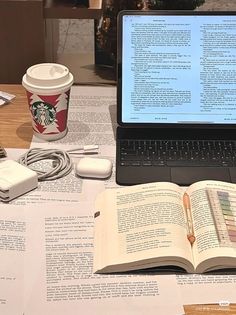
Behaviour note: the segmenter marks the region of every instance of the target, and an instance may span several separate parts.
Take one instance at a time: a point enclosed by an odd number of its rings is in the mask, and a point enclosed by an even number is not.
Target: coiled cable
[[[58,179],[67,175],[71,172],[73,164],[68,152],[62,150],[54,149],[50,149],[32,148],[19,158],[18,162],[23,165],[35,171],[38,175],[38,181],[48,181]],[[52,169],[48,171],[38,170],[34,169],[33,164],[42,160],[52,160]]]

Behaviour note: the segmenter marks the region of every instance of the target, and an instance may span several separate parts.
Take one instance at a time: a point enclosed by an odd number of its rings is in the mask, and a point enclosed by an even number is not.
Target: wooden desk
[[[3,147],[18,148],[29,148],[33,133],[31,123],[31,119],[28,105],[24,88],[20,85],[4,85],[0,84],[0,90],[12,94],[16,96],[11,103],[6,105],[0,106],[0,142]]]
[[[29,148],[33,133],[32,131],[30,114],[28,109],[28,105],[24,88],[20,85],[0,85],[0,90],[6,92],[16,95],[16,97],[11,104],[6,105],[0,108],[0,141],[4,147],[19,148]],[[186,315],[236,315],[236,303],[228,307],[222,307],[215,305],[190,305],[184,306],[185,312]]]

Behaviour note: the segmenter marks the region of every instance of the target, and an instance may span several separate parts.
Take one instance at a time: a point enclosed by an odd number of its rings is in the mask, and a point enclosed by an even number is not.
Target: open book
[[[177,266],[190,273],[198,273],[227,268],[236,268],[236,185],[218,181],[202,181],[191,185],[186,189],[175,184],[166,182],[145,184],[115,189],[106,190],[99,195],[96,201],[95,223],[94,272],[101,273],[119,272],[164,266]]]

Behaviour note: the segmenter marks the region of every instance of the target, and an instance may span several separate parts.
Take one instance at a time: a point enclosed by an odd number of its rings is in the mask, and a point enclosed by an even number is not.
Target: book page
[[[101,272],[103,268],[109,266],[105,271],[120,271],[137,269],[162,265],[176,265],[184,268],[190,270],[192,257],[191,245],[187,239],[186,223],[183,208],[182,194],[182,189],[176,185],[171,183],[152,183],[147,185],[140,185],[124,188],[107,190],[98,198],[96,206],[97,212],[95,226],[95,257],[94,270]]]
[[[188,274],[176,275],[177,282],[181,291],[183,302],[184,305],[197,304],[214,304],[218,305],[224,301],[225,305],[235,303],[235,294],[236,278],[236,274],[231,273],[231,274],[224,273],[222,274]],[[223,307],[222,310],[223,313]]]
[[[14,207],[10,208],[3,204],[1,204],[0,233],[0,314],[9,315],[23,315],[23,307],[24,271],[23,265],[24,263],[24,256],[26,248],[26,238],[25,240],[26,223],[21,211]]]
[[[101,275],[93,274],[92,268],[93,262],[93,230],[94,220],[93,215],[94,209],[92,203],[80,203],[79,207],[73,206],[64,207],[60,205],[55,206],[51,204],[45,209],[36,206],[25,208],[29,222],[27,237],[31,239],[31,245],[28,249],[25,268],[26,290],[25,308],[24,315],[31,315],[53,314],[62,315],[68,314],[72,315],[83,314],[94,315],[105,314],[124,315],[149,313],[153,315],[157,313],[169,315],[176,314],[183,314],[183,309],[179,292],[174,275],[159,276],[154,274],[112,275]]]
[[[198,267],[198,272],[203,272],[212,269],[217,269],[225,267],[235,267],[236,261],[236,249],[233,244],[223,245],[220,241],[215,220],[215,213],[211,207],[208,192],[211,190],[236,193],[236,188],[235,184],[228,183],[217,181],[203,181],[189,186],[188,192],[191,200],[191,208],[193,221],[194,231],[196,237],[196,241],[193,246],[194,258],[196,267],[201,263],[201,267]]]

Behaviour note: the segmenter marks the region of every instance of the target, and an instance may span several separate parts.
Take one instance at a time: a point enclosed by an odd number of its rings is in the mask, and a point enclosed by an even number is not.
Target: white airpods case
[[[76,174],[82,177],[95,178],[106,178],[110,176],[112,171],[112,163],[110,160],[101,158],[91,158],[87,157],[79,160],[80,161],[76,164],[75,169]]]

